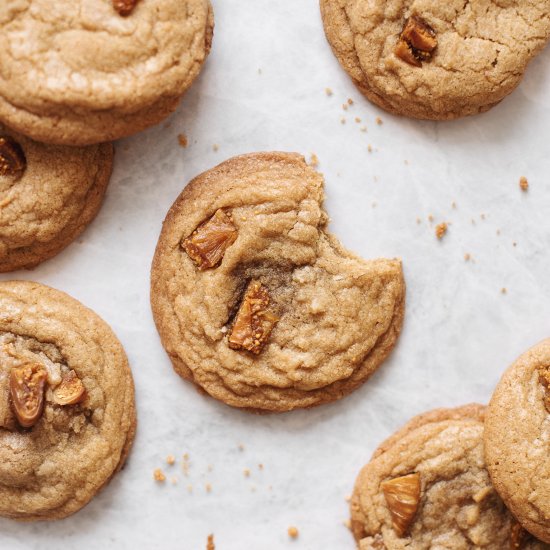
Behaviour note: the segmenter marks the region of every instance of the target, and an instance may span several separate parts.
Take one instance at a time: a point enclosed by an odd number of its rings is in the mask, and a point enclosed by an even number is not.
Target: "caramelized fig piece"
[[[392,520],[392,525],[398,536],[403,537],[407,532],[413,520],[419,505],[421,489],[420,474],[415,473],[385,481],[381,485]]]
[[[56,404],[64,406],[76,404],[82,402],[86,395],[85,387],[80,379],[79,379],[74,370],[71,370],[68,374],[63,377],[61,383],[57,386],[53,392],[53,397]]]
[[[422,19],[417,16],[412,16],[406,20],[394,53],[404,61],[410,64],[418,67],[422,67],[422,61],[428,61],[431,57],[438,44],[435,31]]]
[[[113,0],[113,6],[116,11],[122,16],[127,16],[131,14],[139,0]]]
[[[182,242],[182,246],[201,271],[218,266],[221,262],[226,251],[235,241],[237,237],[237,230],[230,216],[219,208],[212,217],[207,221],[198,226],[192,234]]]
[[[10,137],[6,136],[2,136],[0,139],[0,176],[20,176],[26,168],[26,158],[20,145]]]
[[[35,363],[28,363],[18,367],[13,367],[10,372],[10,396],[13,409],[18,422],[23,428],[29,428],[35,425],[41,417],[44,406],[44,396],[47,377],[47,371],[41,364]]]
[[[259,281],[253,280],[249,284],[246,290],[229,336],[229,348],[237,350],[244,349],[256,354],[260,353],[278,319],[272,312],[268,310],[270,299],[268,291]]]

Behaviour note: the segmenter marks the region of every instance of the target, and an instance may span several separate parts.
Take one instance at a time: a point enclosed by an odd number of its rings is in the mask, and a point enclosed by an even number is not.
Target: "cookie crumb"
[[[185,134],[181,133],[177,135],[178,139],[178,142],[181,147],[186,148],[188,145],[188,140]]]
[[[379,117],[376,118],[376,123],[377,125],[381,125],[383,124],[383,120]]]
[[[351,520],[347,519],[342,522],[345,527],[351,530]]]
[[[341,117],[340,122],[341,124],[345,124],[346,122],[346,121],[345,117]]]
[[[166,479],[166,477],[160,468],[158,468],[154,470],[153,476],[155,481],[160,482],[164,482]]]
[[[367,148],[369,153],[371,153],[373,150],[371,143],[370,145],[369,143]]]
[[[436,236],[438,239],[442,239],[447,232],[448,228],[448,224],[446,222],[442,222],[436,226],[435,231]]]
[[[453,201],[451,205],[452,208],[455,209],[457,208],[457,205],[455,201]]]
[[[245,448],[244,444],[240,443],[238,445],[239,452],[240,450],[241,452],[244,451]]]
[[[529,188],[529,184],[527,179],[525,176],[521,176],[519,182],[520,189],[524,192],[527,192]]]
[[[175,463],[175,459],[174,455],[171,455],[171,454],[167,456],[166,461],[168,465],[174,465]]]
[[[299,533],[297,528],[293,526],[290,526],[287,531],[289,536],[294,539],[295,539],[298,537]]]
[[[464,256],[464,260],[468,262],[469,261],[471,260],[471,255],[469,253],[465,253]]]
[[[263,470],[264,468],[264,466],[261,462],[258,466],[259,470]]]
[[[347,495],[343,498],[345,498],[345,501],[349,503],[351,500],[351,495]]]
[[[421,218],[419,217],[416,218],[416,223],[420,225],[422,222]]]
[[[206,550],[215,550],[214,536],[213,534],[209,534],[207,540]]]
[[[354,119],[356,123],[361,123],[361,118],[359,117],[355,117],[355,119]]]
[[[345,104],[342,104],[342,108],[343,110],[347,111],[349,105],[347,103],[343,103]]]
[[[350,106],[354,104],[354,101],[350,98],[348,98],[347,102]]]
[[[501,288],[501,294],[507,294],[507,289],[508,288],[505,287]]]
[[[205,488],[206,492],[209,493],[211,492],[212,488],[211,484],[210,483],[206,483]]]
[[[176,485],[178,481],[178,478],[174,476],[174,477],[171,478],[171,483],[174,485]]]
[[[219,148],[218,144],[213,144],[212,148],[214,152],[216,152],[220,149]]]
[[[431,223],[433,223],[434,220],[434,216],[430,214],[429,216],[428,214],[428,221]]]
[[[317,168],[319,164],[319,160],[316,154],[315,153],[311,153],[310,156],[310,160],[309,164],[314,168]]]
[[[244,476],[248,478],[249,476],[250,478],[250,470],[247,468],[243,470],[243,472]]]
[[[328,96],[332,96],[333,94],[333,92],[331,88],[327,87],[325,89],[325,94]]]
[[[367,132],[367,127],[365,126],[361,126],[360,129],[361,132]]]

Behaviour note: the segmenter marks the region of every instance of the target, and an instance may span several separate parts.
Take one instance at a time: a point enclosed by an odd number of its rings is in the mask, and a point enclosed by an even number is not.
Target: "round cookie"
[[[416,550],[435,548],[454,548],[452,550],[522,548],[526,550],[544,550],[547,546],[527,536],[514,520],[492,487],[483,459],[483,426],[484,408],[479,405],[470,405],[454,409],[440,409],[416,417],[380,446],[369,463],[361,471],[356,482],[351,503],[352,529],[360,550],[375,549],[394,550],[408,548]]]
[[[0,273],[23,268],[30,268],[57,254],[74,240],[94,218],[99,211],[112,171],[114,150],[112,144],[108,143],[79,148],[62,146],[47,145],[33,141],[0,125]]]
[[[504,374],[493,395],[488,408],[485,435],[486,461],[494,486],[513,514],[524,527],[540,539],[550,543],[550,339],[547,339],[523,354]]]
[[[109,326],[94,313],[64,293],[37,283],[14,281],[0,283],[0,515],[18,520],[37,520],[60,519],[76,512],[86,505],[124,464],[134,437],[136,423],[133,380],[123,348]]]
[[[232,406],[261,411],[279,412],[326,403],[344,397],[367,379],[385,359],[397,340],[404,314],[405,288],[400,260],[381,259],[366,261],[344,249],[327,230],[328,218],[323,208],[323,178],[299,154],[273,152],[250,154],[231,159],[195,178],[175,201],[164,222],[152,266],[151,300],[156,326],[176,371],[183,377],[191,380],[212,396]]]
[[[518,85],[529,62],[545,45],[550,35],[550,2],[529,0],[497,2],[486,0],[436,2],[432,0],[319,0],[326,36],[337,58],[362,93],[373,103],[394,114],[423,119],[445,120],[486,111],[499,102]]]
[[[181,97],[197,76],[210,50],[213,31],[213,13],[209,0],[57,0],[54,5],[48,0],[34,0],[30,2],[6,0],[0,9],[0,37],[3,47],[0,56],[0,120],[21,133],[42,142],[72,145],[83,145],[108,141],[132,134],[158,123],[176,109]]]

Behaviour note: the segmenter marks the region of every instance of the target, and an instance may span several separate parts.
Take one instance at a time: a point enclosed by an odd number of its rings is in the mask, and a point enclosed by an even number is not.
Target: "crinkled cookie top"
[[[369,99],[392,112],[420,118],[449,119],[486,110],[513,90],[521,79],[528,63],[545,45],[550,34],[550,2],[546,0],[454,0],[444,1],[422,0],[320,0],[326,34],[339,61]],[[417,17],[433,30],[437,46],[427,60],[417,65],[405,61],[395,53],[405,24],[409,17]]]
[[[360,550],[377,549],[395,550],[402,549],[427,550],[435,548],[502,550],[510,547],[514,522],[492,485],[484,463],[483,442],[483,408],[471,405],[453,410],[438,410],[414,419],[401,430],[381,445],[371,462],[364,467],[357,479],[352,500],[352,527]],[[405,534],[397,534],[383,484],[412,474],[419,477],[420,491],[415,513],[410,516]],[[548,546],[532,540],[527,542],[523,549],[542,550]]]
[[[550,339],[547,339],[525,353],[505,372],[494,393],[488,408],[485,436],[486,458],[489,471],[494,484],[506,504],[525,527],[540,539],[550,543]]]
[[[179,373],[197,383],[213,396],[233,406],[262,410],[281,411],[310,406],[337,399],[354,389],[377,368],[393,347],[400,329],[404,308],[404,284],[400,260],[381,259],[366,261],[345,250],[326,229],[328,219],[323,207],[323,177],[307,165],[300,155],[285,153],[257,153],[234,158],[201,175],[188,185],[172,207],[164,223],[152,268],[152,303],[156,321],[163,343]],[[219,231],[226,227],[227,247],[221,260],[213,267],[199,268],[184,244],[197,228],[217,214]],[[250,305],[266,310],[260,313],[258,331],[248,347],[239,340],[246,333],[245,310]],[[260,282],[265,291],[259,290],[255,301],[247,302],[250,281]]]
[[[196,75],[209,47],[208,24],[210,6],[208,0],[140,0],[130,15],[122,16],[116,11],[111,0],[4,0],[0,5],[0,41],[3,46],[0,52],[0,96],[17,109],[39,114],[51,114],[60,106],[83,110],[103,110],[110,109],[130,113],[140,110],[161,98],[181,95]]]
[[[135,427],[134,391],[132,378],[123,349],[109,327],[95,314],[62,292],[31,282],[8,282],[0,284],[0,515],[17,519],[51,519],[64,517],[75,512],[87,503],[112,476],[125,459],[132,441]],[[31,364],[46,375],[43,393],[39,394],[35,383],[33,392],[26,395],[23,384],[12,389],[14,372]],[[34,424],[23,427],[18,412],[25,411],[25,404],[34,405],[43,395],[43,408]],[[64,384],[67,379],[77,382],[77,394],[68,390]]]

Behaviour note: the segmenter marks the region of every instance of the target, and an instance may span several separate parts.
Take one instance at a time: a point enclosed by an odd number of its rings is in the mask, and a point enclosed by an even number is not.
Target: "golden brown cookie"
[[[181,97],[197,76],[210,50],[213,31],[213,14],[209,0],[67,0],[22,2],[17,0],[5,0],[0,7],[0,40],[3,45],[0,54],[0,120],[23,134],[42,142],[72,145],[83,145],[113,140],[139,131],[159,122],[176,109]]]
[[[320,0],[321,9],[326,36],[337,58],[362,93],[374,103],[392,113],[423,119],[452,119],[485,111],[499,102],[519,84],[530,60],[544,47],[550,35],[550,2],[533,0],[511,1],[473,0],[451,0],[444,2],[429,0]]]
[[[124,464],[134,437],[136,423],[133,380],[123,348],[109,326],[94,313],[64,293],[37,283],[13,281],[0,283],[0,516],[23,520],[60,519],[76,512],[86,505]]]
[[[526,352],[505,372],[494,393],[488,408],[485,435],[486,461],[493,483],[503,500],[523,526],[540,539],[550,543],[550,338]]]
[[[393,436],[384,442],[358,476],[351,502],[352,529],[360,550],[396,550],[400,549],[427,550],[435,548],[505,550],[516,548],[527,550],[547,550],[548,546],[530,537],[520,529],[492,486],[483,459],[483,406],[469,405],[455,409],[439,409],[413,419]]]
[[[31,268],[58,253],[73,241],[95,217],[99,210],[112,172],[114,150],[112,144],[108,143],[79,148],[73,147],[47,145],[33,141],[0,125],[0,271],[5,272],[23,268]]]
[[[262,411],[282,411],[318,405],[341,398],[358,387],[379,367],[396,343],[404,315],[405,288],[400,260],[381,259],[365,261],[347,250],[327,231],[328,217],[323,208],[323,178],[297,154],[273,152],[244,155],[229,160],[195,178],[175,201],[164,222],[152,267],[151,299],[156,325],[177,373],[191,380],[215,398],[233,406]]]

